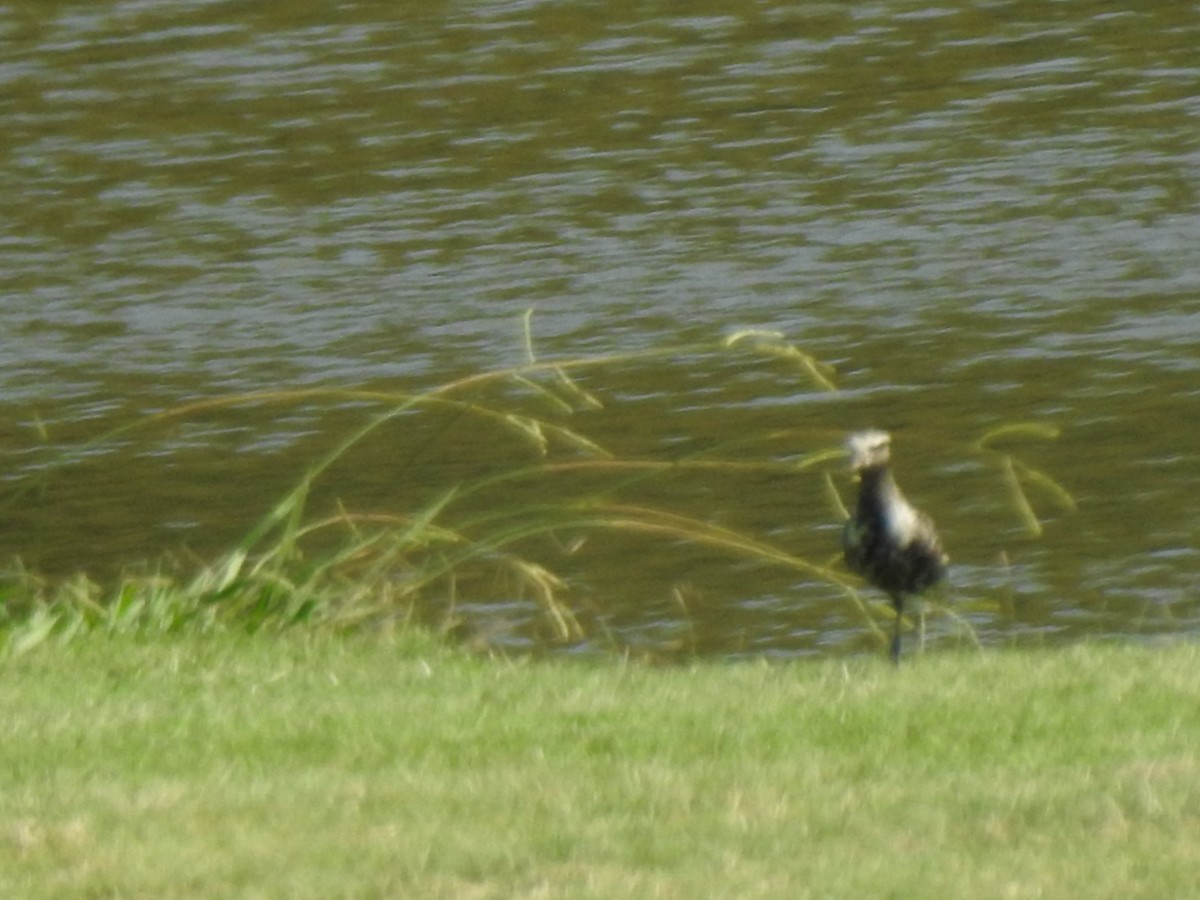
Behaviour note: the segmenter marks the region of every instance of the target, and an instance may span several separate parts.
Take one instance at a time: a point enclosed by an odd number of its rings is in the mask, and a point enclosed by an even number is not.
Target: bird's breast
[[[887,505],[882,512],[882,523],[889,539],[898,547],[907,547],[917,537],[920,530],[920,523],[918,514],[914,508],[905,501],[901,500]]]

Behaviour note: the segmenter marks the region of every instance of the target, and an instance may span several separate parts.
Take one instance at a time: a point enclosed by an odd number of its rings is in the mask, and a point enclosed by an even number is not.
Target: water
[[[839,395],[827,398],[791,369],[716,354],[588,374],[607,409],[572,423],[643,455],[670,459],[738,437],[762,437],[741,456],[789,460],[867,424],[894,430],[901,483],[938,521],[954,560],[954,592],[985,640],[1195,632],[1200,620],[1196,597],[1200,303],[1198,172],[1200,168],[1200,8],[1182,3],[1129,11],[1106,2],[919,4],[448,2],[245,5],[157,0],[95,4],[26,0],[0,5],[0,201],[0,442],[7,495],[0,547],[42,571],[103,571],[184,548],[206,557],[227,546],[362,414],[319,399],[208,414],[87,447],[86,458],[26,490],[54,454],[164,408],[243,391],[342,386],[411,391],[523,358],[520,316],[533,307],[539,353],[596,354],[714,338],[742,327],[772,328],[838,369]],[[864,650],[861,618],[837,592],[762,567],[647,541],[591,540],[581,599],[620,640],[652,651],[685,645],[709,654]],[[740,527],[822,562],[836,552],[837,523],[816,476],[712,476],[636,484],[623,495]],[[496,464],[494,438],[433,420],[416,436],[390,430],[323,485],[355,508],[408,509],[448,482]],[[1057,478],[1079,502],[1071,514],[1032,494],[1047,528],[1039,540],[1024,534],[996,468],[970,446],[987,429],[1012,420],[1054,424],[1062,437],[1012,443],[1019,458]],[[474,627],[514,646],[538,640],[531,603],[495,588],[493,601],[463,610]]]

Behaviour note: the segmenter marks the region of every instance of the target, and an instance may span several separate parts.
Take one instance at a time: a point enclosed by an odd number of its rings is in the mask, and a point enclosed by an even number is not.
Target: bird
[[[889,468],[891,436],[886,432],[872,429],[851,433],[845,441],[851,468],[859,475],[859,493],[854,511],[844,525],[842,539],[844,558],[848,568],[888,595],[895,612],[895,621],[889,652],[891,661],[898,665],[901,652],[901,619],[906,599],[917,595],[945,578],[949,559],[943,550],[932,519],[909,502],[898,487]]]

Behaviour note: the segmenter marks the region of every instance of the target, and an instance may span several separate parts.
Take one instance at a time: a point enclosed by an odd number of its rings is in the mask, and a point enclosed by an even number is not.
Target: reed
[[[813,497],[824,495],[831,519],[845,518],[845,509],[831,473],[841,458],[840,441],[789,458],[735,459],[719,455],[746,440],[732,440],[721,449],[670,460],[621,456],[599,436],[583,433],[577,413],[601,407],[602,401],[578,381],[579,373],[600,373],[636,363],[740,353],[748,366],[763,360],[787,364],[816,391],[835,392],[832,369],[775,333],[750,329],[713,343],[575,358],[540,359],[535,351],[530,318],[525,316],[525,361],[512,367],[470,374],[421,392],[311,389],[240,394],[180,405],[106,433],[63,460],[85,455],[97,445],[234,407],[287,407],[319,401],[338,408],[356,403],[369,411],[360,425],[338,439],[222,558],[199,564],[168,560],[152,570],[131,571],[109,584],[81,575],[55,582],[14,563],[0,583],[0,626],[6,654],[20,654],[46,640],[67,640],[82,632],[176,632],[232,628],[249,631],[297,626],[334,630],[399,628],[420,617],[434,595],[452,610],[461,584],[484,577],[538,602],[552,640],[605,642],[604,634],[590,632],[571,604],[572,579],[539,554],[540,541],[608,532],[647,542],[684,542],[826,584],[842,594],[882,642],[887,612],[860,596],[855,579],[827,560],[804,558],[767,539],[666,508],[614,500],[619,488],[668,476],[701,479],[772,471],[811,479]],[[442,410],[474,419],[515,437],[526,446],[529,459],[447,487],[419,510],[390,513],[358,511],[339,504],[333,514],[311,514],[308,501],[321,477],[366,439],[401,416]],[[1021,483],[1035,484],[1063,503],[1071,498],[1052,478],[991,447],[996,439],[1048,435],[1035,424],[986,434],[974,448],[998,461],[1019,515],[1033,527],[1039,522]],[[525,484],[528,502],[488,502],[497,490]],[[933,606],[968,640],[975,640],[969,624],[948,606]],[[752,439],[768,443],[779,436],[763,434]]]

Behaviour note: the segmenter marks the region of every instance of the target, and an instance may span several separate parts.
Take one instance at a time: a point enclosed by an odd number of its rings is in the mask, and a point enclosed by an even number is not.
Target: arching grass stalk
[[[454,529],[438,528],[436,552],[421,565],[411,568],[404,578],[404,590],[414,597],[468,567],[486,562],[501,564],[522,577],[554,621],[559,639],[574,640],[584,636],[573,614],[559,597],[568,584],[546,566],[523,557],[513,549],[538,537],[557,535],[563,531],[590,532],[606,531],[686,542],[802,575],[836,586],[858,607],[870,629],[879,629],[848,577],[836,570],[810,561],[740,532],[691,517],[652,507],[586,500],[561,504],[533,505],[473,518]],[[384,575],[402,559],[411,560],[408,547],[392,546],[372,563],[374,576]],[[317,527],[338,524],[332,518]],[[360,551],[368,548],[365,542],[356,546]],[[375,524],[389,524],[374,516]]]
[[[534,351],[530,316],[525,317],[525,364],[463,377],[421,392],[312,389],[250,393],[183,404],[113,430],[64,455],[63,462],[86,455],[98,445],[133,433],[231,408],[255,405],[290,406],[324,400],[333,404],[372,403],[384,406],[322,455],[222,559],[181,580],[173,567],[145,574],[129,574],[108,588],[83,577],[51,586],[26,574],[11,578],[7,586],[21,602],[5,604],[0,629],[7,631],[9,652],[19,652],[53,635],[66,637],[82,629],[264,627],[301,622],[346,627],[411,615],[412,606],[437,584],[454,585],[469,568],[491,567],[504,571],[539,599],[561,639],[579,638],[580,626],[561,599],[567,583],[520,547],[532,539],[565,530],[600,529],[661,536],[718,546],[820,576],[827,570],[742,536],[662,511],[604,508],[589,498],[574,498],[559,505],[502,506],[493,514],[468,514],[461,502],[520,479],[566,479],[581,473],[608,478],[610,491],[668,472],[802,470],[818,463],[818,455],[794,464],[739,462],[712,458],[713,451],[680,461],[618,459],[608,447],[561,422],[479,397],[488,388],[514,385],[556,417],[599,406],[601,401],[575,381],[572,374],[636,362],[745,348],[761,356],[792,360],[824,390],[833,385],[820,365],[774,335],[742,333],[725,341],[578,358],[539,361]],[[306,507],[315,482],[353,448],[388,423],[415,410],[443,408],[481,420],[519,437],[542,462],[453,486],[413,515],[369,516],[340,509],[336,515],[311,522]],[[310,539],[326,549],[311,553]]]
[[[59,455],[60,465],[72,462],[122,437],[225,409],[253,406],[297,406],[308,402],[375,403],[385,407],[331,447],[223,558],[181,581],[173,570],[126,575],[107,588],[82,576],[53,585],[15,567],[0,588],[5,595],[0,617],[9,652],[22,652],[53,635],[65,638],[83,629],[153,629],[205,628],[234,622],[247,629],[300,622],[343,626],[401,616],[434,582],[453,581],[464,567],[485,564],[501,567],[533,591],[556,624],[560,637],[578,636],[578,626],[557,598],[565,584],[543,565],[514,551],[519,541],[580,523],[580,510],[567,505],[553,513],[539,508],[513,508],[497,520],[444,522],[459,500],[520,478],[553,478],[587,470],[634,481],[672,470],[751,470],[752,464],[709,459],[670,463],[618,460],[610,449],[561,422],[477,398],[481,391],[503,385],[515,386],[557,416],[600,406],[600,400],[577,383],[571,373],[692,354],[724,353],[736,344],[758,354],[793,360],[807,374],[822,372],[809,355],[789,350],[779,336],[745,332],[723,341],[550,361],[540,361],[534,352],[531,316],[524,320],[525,364],[471,375],[420,392],[317,389],[255,392],[182,404],[112,430]],[[413,516],[367,517],[343,510],[318,522],[307,521],[306,505],[314,484],[335,463],[379,428],[415,410],[440,408],[484,421],[518,437],[543,460],[562,448],[582,457],[507,472],[451,488]],[[328,549],[311,557],[300,544],[339,527],[345,534]],[[594,520],[593,527],[617,528],[617,522]],[[823,389],[832,384],[823,375],[816,381]]]
[[[1029,536],[1040,537],[1044,529],[1025,489],[1026,485],[1037,487],[1063,510],[1074,511],[1077,505],[1071,494],[1049,475],[1026,464],[1010,453],[994,449],[991,444],[1005,439],[1020,438],[1057,439],[1061,433],[1057,427],[1042,423],[1026,422],[1001,425],[987,432],[975,442],[974,449],[987,457],[992,464],[998,467],[1014,508]]]
[[[58,451],[24,487],[8,492],[5,507],[19,502],[60,468],[78,462],[121,439],[220,410],[257,406],[289,407],[316,400],[335,406],[358,403],[375,403],[387,408],[343,441],[312,468],[314,479],[340,456],[383,425],[417,408],[444,406],[489,419],[506,421],[517,427],[530,425],[517,414],[457,399],[458,395],[503,383],[524,387],[560,414],[598,405],[599,401],[576,383],[569,373],[628,364],[718,352],[724,345],[720,342],[704,342],[547,361],[538,360],[534,354],[530,311],[524,317],[527,363],[475,373],[440,384],[424,392],[366,390],[354,388],[310,388],[245,392],[184,403],[155,412],[108,430],[89,440]],[[44,443],[51,438],[43,422],[35,416],[34,431]],[[553,384],[544,386],[537,378],[552,375]],[[542,420],[546,433],[554,433],[555,426]],[[536,437],[537,429],[525,429]],[[271,513],[279,512],[284,500]],[[576,433],[571,439],[584,439]]]
[[[834,374],[833,368],[817,359],[786,340],[781,332],[749,329],[736,332],[726,337],[723,344],[728,348],[740,343],[747,343],[756,352],[795,363],[812,378],[819,387],[830,392],[836,392],[837,388],[832,379]]]
[[[533,349],[530,312],[524,318],[527,363],[520,366],[472,375],[443,384],[424,393],[392,395],[394,406],[374,416],[346,437],[307,470],[295,487],[249,531],[227,558],[218,579],[217,592],[225,591],[242,572],[253,549],[269,534],[277,532],[276,542],[261,558],[284,560],[294,555],[305,503],[314,481],[346,453],[384,425],[417,407],[445,405],[499,423],[529,440],[541,456],[549,453],[551,438],[588,455],[611,460],[615,454],[578,431],[531,415],[499,411],[478,403],[453,399],[450,395],[495,383],[508,381],[531,389],[537,397],[548,399],[558,412],[573,412],[580,405],[593,408],[600,405],[595,396],[579,387],[568,375],[569,370],[610,366],[614,363],[701,351],[712,352],[711,344],[543,362],[538,361]],[[719,345],[726,348],[753,334],[753,350],[773,356],[785,356],[799,362],[803,370],[813,375],[822,388],[834,389],[814,359],[771,334],[742,332],[727,339]],[[533,382],[535,376],[548,373],[553,376],[555,389]],[[365,392],[354,392],[355,399],[384,399],[387,395],[369,395]],[[192,404],[185,408],[191,412],[213,407],[214,401],[204,404]],[[249,394],[239,398],[226,398],[226,403],[248,402]],[[255,395],[255,400],[262,401],[271,395]]]
[[[298,624],[329,628],[386,627],[407,621],[431,596],[458,597],[459,585],[483,572],[498,573],[542,608],[557,640],[578,641],[585,631],[565,597],[572,585],[537,556],[536,542],[564,534],[617,533],[651,541],[684,542],[836,587],[854,604],[864,623],[882,639],[884,631],[848,576],[838,569],[808,560],[760,538],[695,517],[645,504],[617,502],[613,496],[647,480],[680,473],[689,476],[821,472],[833,517],[846,513],[826,466],[841,450],[820,448],[796,460],[736,460],[723,457],[731,448],[776,441],[782,432],[745,437],[674,460],[621,457],[601,441],[561,422],[561,417],[602,405],[597,397],[577,383],[572,374],[650,360],[739,349],[792,364],[820,390],[835,390],[829,368],[773,333],[745,330],[717,343],[546,361],[536,358],[529,316],[525,318],[525,364],[466,376],[419,393],[335,389],[261,392],[183,404],[108,433],[108,438],[233,407],[325,402],[378,404],[381,408],[324,453],[223,558],[183,578],[173,568],[127,577],[107,588],[82,577],[54,586],[21,572],[0,589],[11,594],[0,608],[8,653],[22,652],[49,638],[67,638],[81,630],[275,628]],[[414,411],[441,409],[476,419],[519,438],[538,461],[453,484],[413,513],[358,512],[339,506],[334,514],[312,520],[306,508],[315,483],[352,449],[388,423]],[[559,502],[487,501],[526,480],[566,493]],[[1049,490],[1056,482],[1004,454],[1017,498],[1024,499],[1022,480]],[[522,397],[550,410],[542,415],[488,398],[487,389],[519,387]],[[978,442],[978,450],[993,454],[988,442],[1001,437],[1040,435],[1034,426],[993,431]],[[603,483],[582,494],[572,488],[578,476]],[[519,495],[545,496],[535,489]]]

